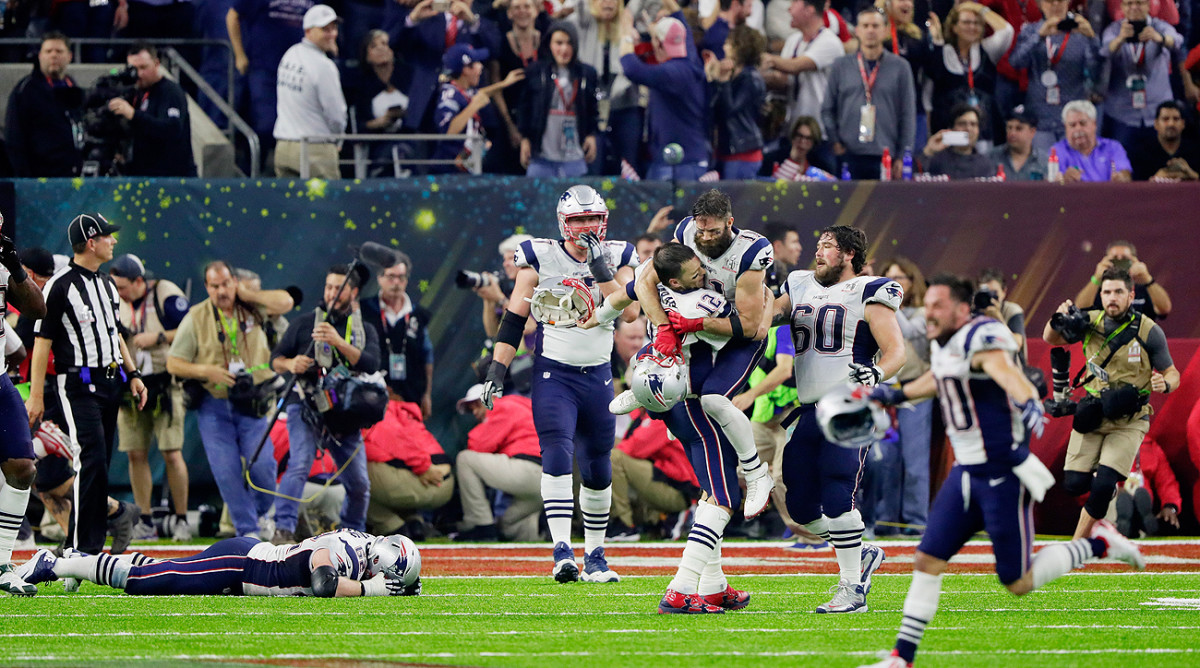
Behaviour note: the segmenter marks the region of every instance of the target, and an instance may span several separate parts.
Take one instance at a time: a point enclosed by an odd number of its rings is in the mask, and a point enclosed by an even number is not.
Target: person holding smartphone
[[[932,175],[945,175],[953,179],[987,178],[996,175],[997,161],[989,154],[979,152],[976,148],[980,133],[981,113],[977,108],[966,103],[959,103],[953,107],[950,114],[952,128],[940,130],[933,135],[922,151],[927,172]]]
[[[1171,298],[1163,286],[1157,282],[1145,263],[1138,259],[1136,248],[1132,243],[1124,240],[1114,240],[1108,244],[1105,255],[1097,264],[1095,270],[1088,283],[1078,293],[1074,300],[1076,304],[1091,304],[1093,308],[1099,308],[1099,290],[1102,275],[1110,268],[1122,269],[1128,272],[1134,284],[1134,296],[1131,308],[1149,317],[1157,322],[1164,320],[1172,310]]]

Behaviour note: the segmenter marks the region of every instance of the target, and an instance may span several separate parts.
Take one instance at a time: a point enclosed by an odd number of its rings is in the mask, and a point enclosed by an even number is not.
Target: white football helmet
[[[421,568],[421,557],[418,549],[411,539],[401,535],[379,536],[367,546],[367,568],[372,576],[383,573],[386,578],[398,580],[405,586],[411,585],[419,579]]]
[[[859,449],[868,447],[882,438],[891,424],[890,419],[880,405],[868,398],[871,392],[871,387],[854,384],[847,384],[835,388],[820,399],[816,406],[816,417],[821,430],[827,440],[837,445],[852,449]]]
[[[557,206],[557,217],[561,236],[565,240],[573,242],[577,241],[581,235],[587,232],[595,232],[602,241],[606,235],[608,211],[604,198],[594,189],[585,185],[574,185],[562,194]],[[599,222],[581,223],[572,223],[571,218],[599,216]]]
[[[573,327],[590,319],[596,308],[595,296],[591,288],[582,279],[560,276],[547,278],[541,281],[527,300],[530,304],[530,313],[537,322],[556,327]]]
[[[687,395],[689,382],[687,366],[680,357],[661,357],[652,350],[639,356],[635,361],[630,383],[631,390],[641,406],[652,412],[664,412],[670,409]]]

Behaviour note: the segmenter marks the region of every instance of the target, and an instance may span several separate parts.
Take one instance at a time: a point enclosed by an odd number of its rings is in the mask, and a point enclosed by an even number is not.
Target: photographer
[[[1102,275],[1111,268],[1121,269],[1127,272],[1134,282],[1133,309],[1157,321],[1165,319],[1172,311],[1172,302],[1165,288],[1154,279],[1145,263],[1138,259],[1136,249],[1132,243],[1122,240],[1116,240],[1108,243],[1105,256],[1097,264],[1093,275],[1076,296],[1075,303],[1086,305],[1090,304],[1093,309],[1101,308],[1099,293]]]
[[[1013,302],[1007,301],[1006,281],[1003,272],[994,268],[989,268],[981,272],[978,281],[978,291],[975,296],[975,310],[1004,324],[1009,329],[1017,343],[1022,364],[1028,359],[1028,350],[1024,312],[1021,306]]]
[[[299,496],[302,492],[319,443],[332,454],[341,472],[339,478],[346,490],[347,498],[341,514],[341,527],[364,531],[369,497],[366,454],[359,451],[363,448],[361,430],[330,422],[330,418],[345,413],[343,400],[359,395],[364,388],[345,392],[341,378],[352,384],[360,374],[372,374],[379,370],[380,348],[376,329],[365,324],[357,306],[360,288],[367,278],[365,269],[351,273],[346,265],[333,265],[328,271],[325,279],[323,304],[313,313],[306,313],[296,318],[272,353],[271,366],[279,373],[291,373],[300,377],[297,386],[301,398],[289,397],[287,409],[290,450],[287,470],[281,479],[275,517],[276,525],[275,544],[294,543]],[[386,392],[381,406],[386,410]]]
[[[498,331],[500,319],[507,306],[508,296],[511,292],[517,269],[514,263],[515,252],[522,242],[532,239],[531,235],[515,234],[502,241],[499,246],[499,252],[503,258],[503,268],[505,276],[502,280],[495,274],[488,272],[460,272],[460,277],[467,277],[457,279],[459,286],[472,289],[483,301],[483,312],[482,316],[485,332],[489,338],[495,337]],[[480,280],[468,280],[477,276]]]
[[[82,151],[76,141],[76,130],[82,110],[83,94],[67,72],[71,57],[69,38],[58,32],[47,32],[43,38],[34,71],[16,84],[9,97],[6,115],[5,136],[8,155],[15,177],[69,177],[79,175]]]
[[[132,176],[193,176],[197,174],[192,152],[187,96],[178,84],[164,77],[156,47],[140,43],[132,47],[127,56],[127,64],[137,70],[137,92],[132,102],[121,97],[115,97],[108,102],[108,110],[129,121],[132,135],[130,157],[123,173]]]
[[[251,535],[266,539],[260,532],[273,500],[270,495],[251,491],[243,482],[241,458],[250,459],[259,441],[270,426],[266,420],[270,402],[254,401],[254,384],[272,380],[275,375],[268,366],[270,351],[263,325],[268,318],[292,310],[292,297],[284,290],[254,290],[236,278],[229,265],[221,261],[214,261],[205,266],[204,279],[209,298],[192,307],[179,325],[167,358],[167,371],[183,380],[189,407],[196,412],[203,446],[215,480],[239,536]],[[256,487],[271,490],[275,489],[275,462],[268,452],[261,454],[250,466],[251,479]]]
[[[1082,510],[1074,537],[1090,536],[1094,522],[1105,517],[1117,485],[1127,477],[1149,428],[1149,396],[1151,392],[1169,393],[1179,386],[1180,374],[1173,364],[1162,329],[1149,318],[1133,308],[1133,282],[1127,270],[1115,268],[1106,269],[1100,278],[1100,308],[1080,312],[1069,300],[1063,303],[1044,329],[1043,337],[1050,345],[1065,346],[1081,341],[1086,364],[1073,386],[1085,388],[1087,394],[1077,403],[1064,468],[1064,490],[1073,495],[1090,494]]]

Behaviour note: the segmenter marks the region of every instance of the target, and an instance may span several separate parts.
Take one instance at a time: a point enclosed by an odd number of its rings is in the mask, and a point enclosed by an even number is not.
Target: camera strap
[[[1104,370],[1119,350],[1134,339],[1145,345],[1138,335],[1140,327],[1140,313],[1131,308],[1129,318],[1106,337],[1105,342],[1110,351],[1098,367]],[[1089,374],[1086,378],[1082,378],[1092,360],[1088,360],[1077,373],[1072,385],[1076,389],[1085,385],[1095,379],[1095,374]],[[1085,336],[1083,343],[1085,349],[1093,334],[1103,322],[1104,314],[1101,310],[1093,324],[1093,328]]]

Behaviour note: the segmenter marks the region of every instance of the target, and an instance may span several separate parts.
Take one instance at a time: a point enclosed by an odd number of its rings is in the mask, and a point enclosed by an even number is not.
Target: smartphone
[[[1120,270],[1128,271],[1132,264],[1132,259],[1128,258],[1119,258],[1113,260],[1113,267]]]
[[[1079,24],[1074,13],[1072,12],[1068,12],[1065,17],[1058,23],[1057,28],[1060,32],[1067,33],[1077,28]]]
[[[1147,26],[1148,22],[1144,20],[1136,21],[1130,21],[1134,38],[1136,39]]]
[[[967,131],[955,131],[949,130],[942,133],[942,139],[943,145],[948,147],[967,146],[969,143],[969,136]]]
[[[450,0],[433,0],[432,7],[433,11],[440,13],[444,13],[450,11]]]

